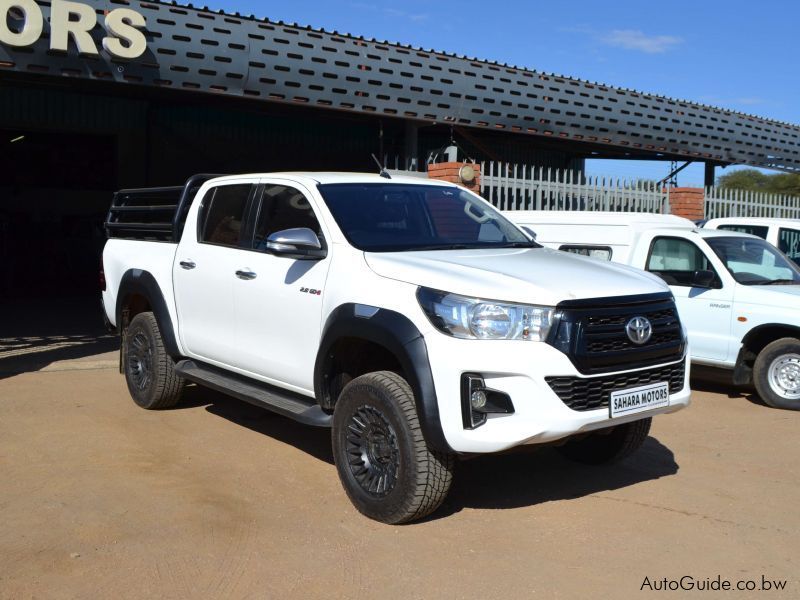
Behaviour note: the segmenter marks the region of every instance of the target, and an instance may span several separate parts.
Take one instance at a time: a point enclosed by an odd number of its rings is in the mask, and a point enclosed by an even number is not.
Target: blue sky
[[[295,0],[291,2],[260,2],[252,0],[209,0],[209,7],[387,40],[441,50],[708,104],[800,124],[800,81],[798,63],[800,3],[795,0],[765,0],[756,4],[739,0],[671,0],[667,3],[644,0],[572,0],[568,2],[531,0],[437,2],[417,0],[386,3],[351,1]],[[588,171],[615,176],[662,178],[667,174],[669,163],[594,161]],[[681,185],[703,182],[702,166],[694,164],[679,175]]]

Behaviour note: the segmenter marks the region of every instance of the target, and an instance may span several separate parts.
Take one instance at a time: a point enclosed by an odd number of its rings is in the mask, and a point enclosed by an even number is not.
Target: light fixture
[[[474,430],[486,424],[488,419],[488,414],[511,414],[515,412],[513,404],[509,395],[500,391],[487,388],[483,377],[476,373],[463,373],[461,379],[461,398],[463,427],[468,430]]]
[[[22,135],[10,140],[10,143],[15,143],[21,141],[25,139],[25,135]]]
[[[466,184],[469,184],[475,181],[476,175],[475,169],[472,165],[466,164],[460,168],[459,173],[459,177],[462,182]]]
[[[480,410],[486,407],[487,400],[487,396],[485,391],[481,389],[477,389],[472,391],[470,399],[471,401],[471,405],[474,410]]]

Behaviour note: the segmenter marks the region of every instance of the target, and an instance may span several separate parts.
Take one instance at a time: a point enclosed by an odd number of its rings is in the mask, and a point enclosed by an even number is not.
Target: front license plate
[[[610,398],[610,418],[623,416],[669,405],[669,387],[668,383],[664,382],[624,390],[620,390],[612,392]]]

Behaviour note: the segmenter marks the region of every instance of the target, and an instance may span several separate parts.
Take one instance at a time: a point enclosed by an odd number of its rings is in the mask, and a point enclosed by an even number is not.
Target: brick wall
[[[677,187],[670,190],[670,205],[672,214],[695,221],[705,218],[704,209],[704,190],[700,188]]]
[[[477,193],[480,189],[480,165],[468,163],[454,162],[447,162],[443,163],[428,164],[428,178],[435,179],[455,183],[472,191]],[[461,181],[459,177],[459,170],[466,164],[470,164],[476,172],[476,179],[470,184],[466,184]]]

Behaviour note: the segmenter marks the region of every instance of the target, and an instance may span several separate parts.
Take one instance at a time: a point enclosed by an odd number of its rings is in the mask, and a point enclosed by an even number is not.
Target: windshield
[[[350,243],[360,250],[374,252],[487,248],[540,247],[494,209],[464,190],[443,186],[387,183],[319,185],[319,190],[337,223]]]
[[[772,245],[761,239],[738,237],[727,237],[723,238],[708,238],[706,241],[737,282],[746,285],[800,285],[800,270]]]

